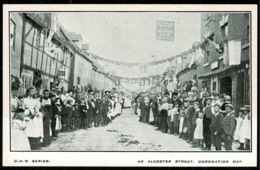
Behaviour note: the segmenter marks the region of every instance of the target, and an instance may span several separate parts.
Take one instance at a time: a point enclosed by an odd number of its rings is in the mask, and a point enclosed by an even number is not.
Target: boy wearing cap
[[[227,150],[232,150],[232,142],[235,129],[235,117],[233,113],[233,105],[231,104],[226,104],[225,107],[226,116],[224,118],[222,123],[223,133],[223,137],[226,151]]]
[[[221,150],[222,135],[222,131],[221,126],[220,126],[223,120],[223,115],[219,112],[220,108],[220,104],[219,103],[215,103],[214,106],[214,115],[212,117],[212,121],[210,126],[211,132],[211,138],[212,142],[215,147],[216,150]]]
[[[211,150],[211,134],[210,127],[212,116],[212,108],[211,104],[212,100],[211,97],[207,97],[209,98],[206,98],[206,107],[203,108],[203,115],[204,113],[203,120],[203,134],[205,146],[202,150]]]

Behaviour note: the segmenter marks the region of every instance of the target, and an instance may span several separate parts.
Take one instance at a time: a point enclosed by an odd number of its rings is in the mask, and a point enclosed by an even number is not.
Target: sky
[[[178,54],[191,48],[193,42],[200,41],[200,26],[201,18],[200,13],[166,12],[75,12],[63,12],[58,14],[58,22],[64,26],[69,31],[82,35],[83,43],[89,44],[90,52],[102,57],[118,61],[131,62],[147,62],[170,57]],[[170,41],[156,40],[156,25],[157,21],[171,21],[175,22],[174,35],[174,41]]]

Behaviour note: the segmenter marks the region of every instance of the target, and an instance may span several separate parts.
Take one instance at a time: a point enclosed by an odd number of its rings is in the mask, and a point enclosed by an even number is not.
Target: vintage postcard
[[[173,167],[253,167],[257,165],[257,39],[257,6],[251,5],[28,5],[7,5],[3,5],[3,47],[4,53],[3,96],[3,166],[140,166]]]

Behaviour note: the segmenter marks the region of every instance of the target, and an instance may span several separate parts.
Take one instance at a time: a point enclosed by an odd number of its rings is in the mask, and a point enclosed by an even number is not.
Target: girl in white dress
[[[196,120],[196,127],[194,133],[194,139],[196,142],[196,146],[198,147],[202,146],[203,140],[203,113],[201,112],[199,112],[198,116],[199,116]]]
[[[30,143],[31,149],[34,150],[38,149],[43,138],[43,116],[41,112],[39,110],[41,107],[40,101],[34,98],[36,89],[32,86],[33,87],[29,87],[26,92],[26,97],[24,98],[24,102],[23,106],[25,109],[25,115],[29,117],[30,119],[30,120],[27,125],[26,132],[28,138]]]
[[[240,109],[244,112],[244,116],[242,125],[239,132],[239,142],[245,144],[245,148],[243,148],[241,149],[250,150],[251,131],[251,121],[250,106],[246,106],[243,108]]]
[[[243,122],[243,111],[239,111],[239,115],[236,119],[236,128],[234,134],[234,140],[238,141],[239,139],[239,132]]]
[[[25,118],[24,111],[23,109],[18,109],[14,117],[14,119],[12,122],[11,139],[11,150],[14,151],[26,151],[31,150],[30,148],[30,144],[27,136],[25,132],[26,127],[27,125],[26,121],[28,121],[28,118]]]

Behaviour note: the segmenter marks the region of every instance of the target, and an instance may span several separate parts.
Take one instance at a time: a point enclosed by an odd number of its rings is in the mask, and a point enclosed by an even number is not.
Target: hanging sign
[[[173,41],[174,39],[174,22],[172,21],[157,21],[156,37],[157,40],[162,40]]]

